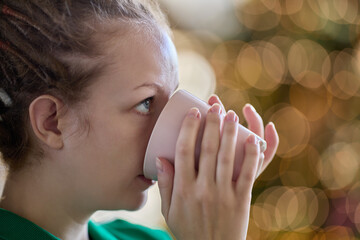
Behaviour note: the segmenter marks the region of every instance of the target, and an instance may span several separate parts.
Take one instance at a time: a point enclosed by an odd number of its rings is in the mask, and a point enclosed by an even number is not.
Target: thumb
[[[156,164],[158,175],[158,186],[160,191],[161,201],[161,210],[164,217],[167,220],[168,215],[171,203],[172,192],[173,186],[174,172],[174,168],[172,164],[167,160],[164,158],[157,158],[156,160]]]

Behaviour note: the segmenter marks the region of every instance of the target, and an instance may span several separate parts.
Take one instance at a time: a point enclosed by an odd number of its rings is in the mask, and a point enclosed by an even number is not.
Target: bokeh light
[[[327,148],[323,153],[318,165],[318,172],[319,178],[323,185],[327,186],[327,189],[334,190],[346,188],[348,186],[353,183],[359,173],[359,164],[360,164],[358,156],[352,145],[344,143],[339,142],[332,145]]]
[[[301,112],[295,108],[291,106],[285,106],[273,113],[270,119],[276,126],[279,135],[280,141],[279,147],[277,153],[280,157],[287,158],[293,157],[300,153],[307,145],[310,139],[310,127],[309,122],[305,116]]]
[[[325,49],[319,44],[311,40],[303,39],[304,40],[299,40],[294,43],[289,50],[288,59],[289,70],[293,78],[302,85],[307,88],[317,88],[323,84],[326,80],[330,72],[330,61],[327,53]]]
[[[305,1],[301,0],[297,1],[289,0],[262,0],[262,3],[270,10],[274,12],[279,15],[289,15],[294,14],[298,12],[302,9],[303,3]]]
[[[359,95],[360,83],[358,76],[358,71],[357,69],[359,65],[358,60],[354,54],[350,53],[348,49],[342,51],[335,51],[331,53],[333,64],[333,75],[328,84],[328,88],[331,93],[335,96],[340,99],[345,100],[349,99],[354,96]]]
[[[210,59],[211,63],[216,75],[217,81],[218,82],[229,87],[231,89],[236,89],[245,90],[251,87],[250,85],[240,77],[236,69],[236,63],[238,55],[242,47],[244,46],[245,42],[238,40],[232,41],[226,41],[219,44],[214,50],[212,54]]]
[[[278,25],[280,21],[280,17],[281,16],[270,10],[260,1],[247,1],[245,4],[244,1],[238,0],[235,5],[237,11],[236,11],[239,21],[247,28],[259,31],[264,31],[272,29]]]
[[[281,186],[279,187],[271,187],[262,192],[257,198],[251,209],[251,220],[254,225],[253,228],[258,228],[264,231],[272,232],[277,231],[291,231],[305,233],[311,232],[315,229],[318,229],[325,221],[328,215],[329,207],[328,200],[324,192],[318,189],[302,187],[289,187]]]
[[[206,101],[209,95],[215,91],[216,83],[215,79],[215,74],[208,60],[199,54],[193,51],[178,51],[179,71],[179,78],[180,76],[179,85],[179,89],[185,89],[194,94],[200,98]]]
[[[216,79],[215,92],[219,95],[227,109],[234,109],[239,115],[241,124],[247,125],[242,113],[242,107],[247,103],[251,103],[263,118],[265,124],[270,121],[274,122],[280,137],[280,145],[274,160],[258,179],[254,186],[248,240],[283,239],[325,240],[330,239],[360,239],[360,58],[360,5],[358,0],[228,0],[225,6],[230,2],[238,22],[242,26],[234,37],[224,37],[213,31],[217,37],[194,38],[194,30],[209,31],[209,27],[196,29],[190,28],[174,17],[170,17],[172,23],[177,26],[176,31],[181,31],[184,40],[176,42],[177,49],[193,51],[203,56],[211,65]],[[187,16],[187,22],[194,21],[194,26],[198,26],[197,17]],[[214,3],[210,3],[210,13]],[[219,23],[225,21],[219,18]]]
[[[304,114],[309,121],[315,121],[320,119],[326,115],[330,108],[332,103],[332,95],[328,92],[326,88],[322,86],[317,88],[318,89],[306,88],[295,84],[290,87],[289,94],[291,104]]]
[[[285,73],[285,63],[284,58],[281,51],[274,45],[268,42],[261,41],[257,42],[253,42],[251,45],[248,44],[243,47],[240,52],[237,61],[237,69],[240,76],[247,84],[256,89],[264,91],[273,91],[281,83]]]
[[[302,7],[301,11],[296,12],[296,13],[289,16],[290,20],[298,27],[309,32],[318,31],[324,28],[327,22],[327,19],[322,17],[317,14],[316,13],[311,6],[312,5],[314,1],[312,0],[305,0],[302,6]]]

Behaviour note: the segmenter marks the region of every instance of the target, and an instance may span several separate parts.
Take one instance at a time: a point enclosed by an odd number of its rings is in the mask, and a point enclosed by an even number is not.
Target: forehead
[[[114,78],[122,85],[122,89],[127,89],[145,83],[153,82],[166,88],[172,89],[177,83],[177,57],[175,48],[168,34],[160,29],[150,26],[143,26],[136,24],[128,24],[127,28],[119,32],[107,40],[105,38],[103,48],[106,53],[107,63],[104,73],[108,75],[109,80]]]

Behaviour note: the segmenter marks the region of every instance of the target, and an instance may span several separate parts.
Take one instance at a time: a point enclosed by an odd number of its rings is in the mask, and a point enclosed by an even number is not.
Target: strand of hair
[[[40,78],[44,81],[48,83],[48,79],[47,79],[46,75],[41,74],[33,64],[24,57],[11,47],[10,46],[9,44],[5,43],[4,42],[0,40],[0,49],[1,49],[10,53],[19,59],[24,63]]]
[[[4,75],[5,75],[5,79],[10,83],[12,83],[13,82],[6,70],[5,66],[3,65],[5,64],[1,64],[1,69]],[[2,85],[1,87],[3,87]]]
[[[16,27],[16,29],[20,32],[27,38],[27,35],[24,29],[23,28],[19,26],[20,25],[15,22],[17,21],[11,20],[9,19],[10,24]]]
[[[28,24],[32,27],[36,29],[40,32],[47,38],[52,41],[56,41],[49,33],[49,32],[39,26],[26,16],[10,8],[6,5],[2,5],[1,10],[1,12],[5,15],[11,16],[20,20],[23,21]]]

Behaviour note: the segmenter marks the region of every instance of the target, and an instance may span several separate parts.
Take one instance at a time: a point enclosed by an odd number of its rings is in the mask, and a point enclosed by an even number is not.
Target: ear
[[[35,134],[41,142],[45,144],[51,148],[57,149],[61,149],[63,147],[63,143],[62,134],[59,128],[59,117],[64,105],[61,100],[53,96],[49,95],[42,95],[33,100],[29,107],[29,115],[32,128]]]

